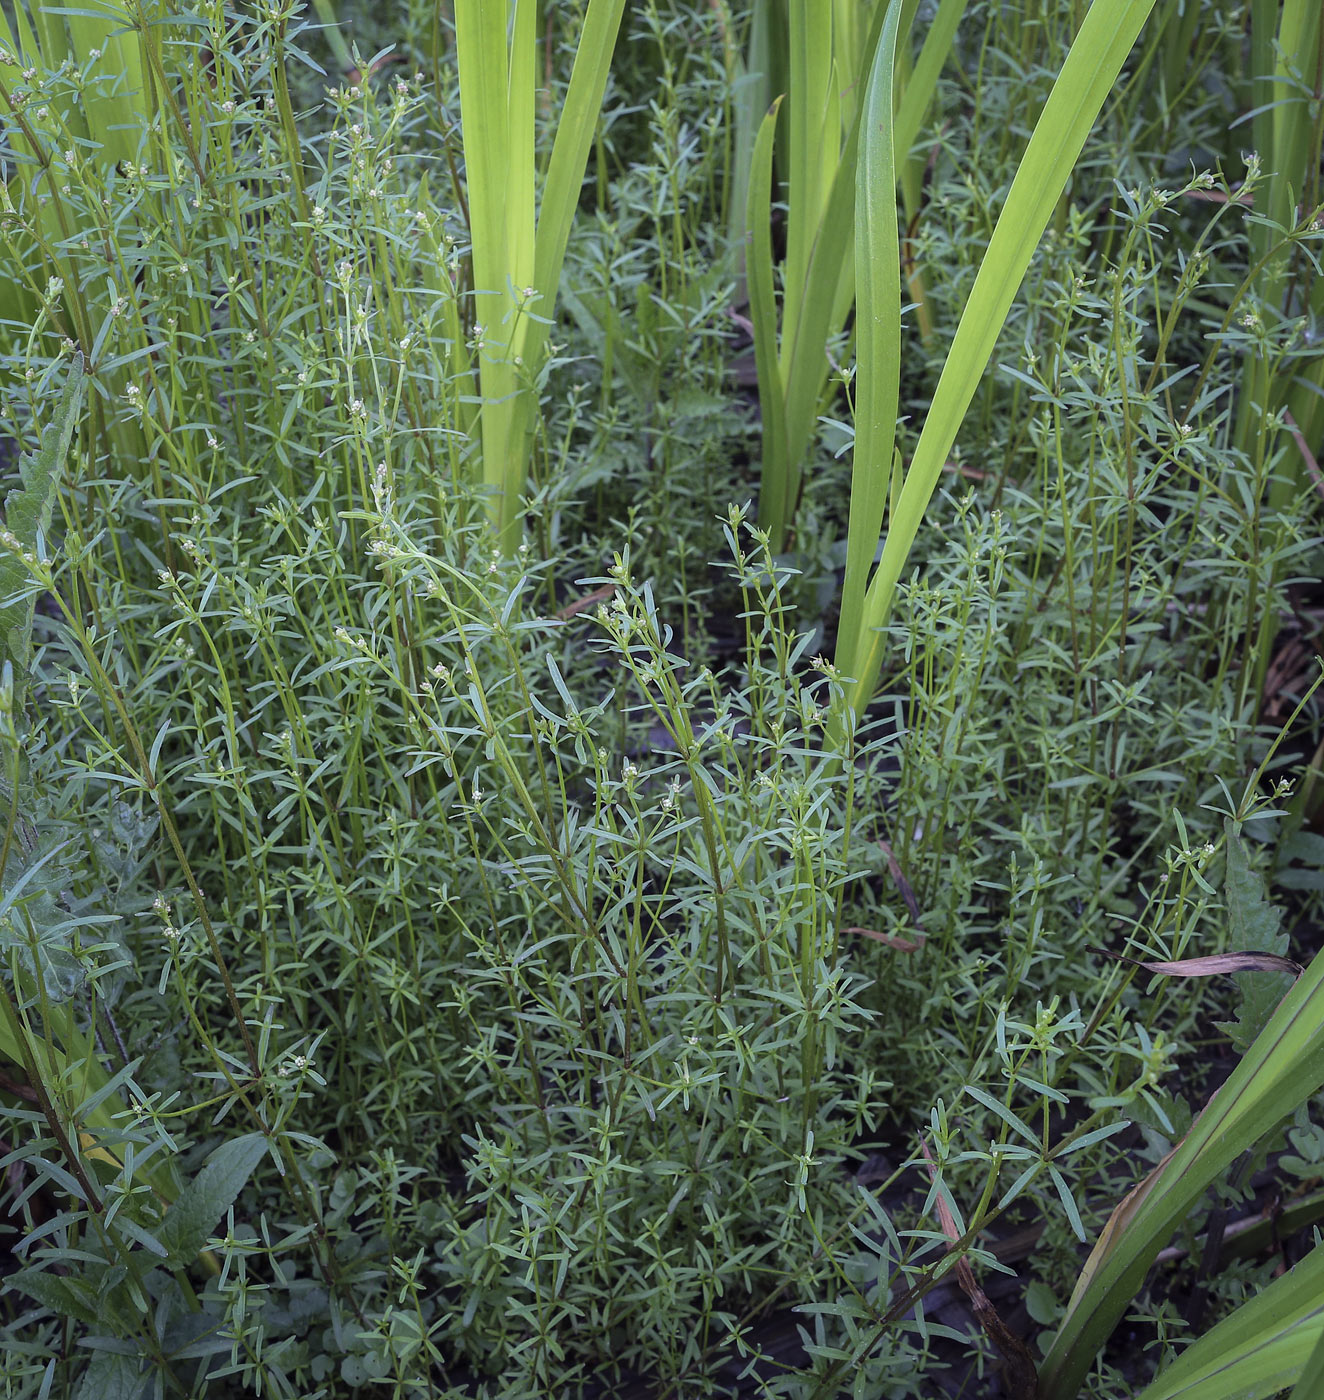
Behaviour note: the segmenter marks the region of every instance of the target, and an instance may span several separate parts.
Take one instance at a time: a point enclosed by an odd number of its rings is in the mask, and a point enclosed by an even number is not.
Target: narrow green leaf
[[[1084,1243],[1087,1239],[1087,1235],[1073,1197],[1065,1180],[1058,1168],[1050,1165],[1049,1173],[1060,1199],[1069,1222],[1078,1239]]]
[[[201,1252],[217,1223],[234,1202],[267,1151],[268,1139],[263,1133],[252,1133],[224,1143],[213,1152],[197,1175],[185,1185],[174,1204],[167,1210],[156,1236],[176,1267],[186,1266]]]
[[[991,1095],[973,1085],[966,1084],[963,1089],[964,1092],[995,1114],[1019,1136],[1023,1138],[1034,1148],[1039,1149],[1041,1145],[1038,1137],[1023,1121],[1007,1107]]]

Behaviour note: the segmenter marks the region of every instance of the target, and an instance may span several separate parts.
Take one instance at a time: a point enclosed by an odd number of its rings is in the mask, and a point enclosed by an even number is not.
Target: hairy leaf
[[[1288,945],[1287,934],[1281,931],[1281,912],[1267,900],[1263,878],[1251,866],[1237,824],[1225,820],[1227,843],[1225,887],[1231,952],[1284,955]],[[1242,992],[1236,1021],[1219,1024],[1243,1054],[1267,1022],[1291,984],[1290,968],[1279,972],[1260,971],[1244,973],[1237,978]]]
[[[157,1237],[176,1266],[187,1265],[201,1252],[217,1223],[234,1202],[267,1151],[267,1137],[260,1133],[252,1133],[224,1143],[213,1152],[204,1167],[184,1188],[163,1219]]]

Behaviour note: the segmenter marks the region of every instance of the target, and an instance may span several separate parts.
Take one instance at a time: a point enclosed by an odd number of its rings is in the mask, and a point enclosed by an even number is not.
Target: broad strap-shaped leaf
[[[1063,1322],[1040,1371],[1042,1400],[1074,1400],[1095,1356],[1140,1289],[1151,1263],[1209,1186],[1241,1154],[1324,1085],[1324,956],[1316,956],[1276,1009],[1268,1023],[1174,1151],[1118,1205],[1084,1267]]]
[[[525,342],[526,358],[536,359],[546,338],[574,214],[578,206],[584,174],[606,88],[611,61],[624,8],[624,0],[591,0],[584,18],[565,101],[560,114],[537,219],[535,258],[535,285],[544,297],[536,309],[541,319],[528,323]]]
[[[1317,1400],[1324,1392],[1324,1263],[1324,1247],[1317,1246],[1307,1257],[1192,1344],[1145,1389],[1136,1400],[1225,1400],[1231,1396],[1251,1400],[1272,1396],[1297,1382],[1300,1400]],[[1301,1390],[1307,1379],[1303,1371],[1313,1359],[1317,1373],[1312,1388]]]
[[[156,1237],[166,1249],[174,1267],[185,1267],[202,1251],[217,1223],[233,1204],[267,1151],[268,1140],[263,1133],[252,1133],[224,1143],[213,1152],[197,1175],[187,1183],[163,1218]]]
[[[35,552],[39,537],[47,537],[68,451],[77,422],[84,382],[84,364],[81,352],[75,356],[59,402],[36,452],[25,456],[20,463],[22,486],[9,492],[5,506],[5,530],[23,551]],[[11,661],[13,669],[13,702],[16,713],[20,711],[30,676],[32,633],[36,599],[31,592],[31,572],[11,544],[0,547],[0,658]]]
[[[1153,5],[1155,0],[1094,0],[1037,122],[992,235],[939,380],[896,510],[891,517],[880,563],[867,592],[864,616],[855,636],[844,642],[854,659],[849,699],[857,715],[863,715],[877,683],[882,657],[881,629],[887,622],[898,581],[952,445],[995,346],[1037,246],[1092,127]]]
[[[917,137],[968,2],[968,0],[940,0],[920,53],[896,106],[894,148],[898,162],[905,162]]]
[[[842,604],[838,666],[845,674],[854,676],[863,630],[866,586],[887,503],[899,397],[901,326],[900,262],[893,121],[895,55],[902,0],[891,0],[873,61],[862,117],[855,210],[857,329],[856,432],[853,459],[846,568]]]
[[[1298,1376],[1290,1400],[1316,1400],[1317,1396],[1324,1395],[1324,1327],[1321,1327],[1313,1348]],[[1315,1252],[1320,1253],[1318,1247]]]
[[[771,376],[760,374],[760,402],[765,434],[758,523],[770,532],[774,550],[783,549],[801,496],[804,457],[815,434],[830,366],[826,343],[843,328],[855,293],[854,213],[862,104],[856,100],[856,89],[863,91],[889,3],[876,0],[860,45],[860,11],[818,11],[800,0],[791,12],[789,121],[790,169],[781,323],[778,331],[775,300],[757,299],[749,288],[750,312],[756,335],[770,334],[777,352],[780,392],[774,401],[764,392]],[[752,160],[746,226],[756,231],[753,174]],[[833,65],[860,73],[859,81],[840,88],[840,70],[833,76]],[[774,428],[778,439],[769,444],[769,428]]]
[[[455,0],[455,20],[466,180],[468,191],[476,322],[483,327],[475,360],[479,375],[483,478],[492,491],[488,509],[510,553],[517,542],[520,498],[526,484],[529,434],[537,404],[528,382],[537,373],[553,314],[568,235],[579,200],[587,158],[596,130],[625,0],[589,0],[536,217],[535,106],[537,83],[536,0]]]
[[[762,419],[762,495],[780,495],[776,503],[766,499],[760,501],[761,519],[769,508],[785,519],[786,459],[787,452],[783,384],[778,354],[775,283],[771,233],[771,187],[775,133],[782,100],[779,96],[766,113],[755,139],[747,193],[747,224],[750,231],[746,262],[746,273]]]

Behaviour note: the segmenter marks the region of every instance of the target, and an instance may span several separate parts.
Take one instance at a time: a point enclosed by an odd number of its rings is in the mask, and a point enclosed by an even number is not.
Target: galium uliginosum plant
[[[722,113],[730,110],[728,8],[678,0],[632,7],[592,146],[594,181],[558,286],[570,350],[538,365],[537,530],[498,548],[468,453],[481,408],[465,271],[460,152],[412,63],[325,92],[299,61],[296,14],[206,9],[193,24],[159,25],[163,109],[132,167],[79,163],[58,191],[80,235],[44,249],[21,208],[7,232],[26,239],[40,303],[4,343],[4,434],[41,453],[82,335],[88,386],[50,517],[9,561],[1,607],[32,622],[27,719],[0,703],[0,752],[12,781],[0,930],[15,1055],[0,1069],[0,1243],[17,1263],[0,1295],[3,1400],[128,1393],[514,1397],[736,1391],[750,1367],[793,1394],[922,1395],[951,1352],[942,1289],[959,1255],[979,1272],[1005,1262],[1003,1228],[1038,1227],[1022,1271],[1035,1323],[1066,1336],[1048,1379],[1063,1388],[1125,1289],[1103,1252],[1100,1292],[1066,1311],[1082,1245],[1190,1124],[1171,1064],[1194,1064],[1220,990],[1185,981],[1160,995],[1097,947],[1162,963],[1239,946],[1230,910],[1254,869],[1318,883],[1321,849],[1301,820],[1251,821],[1215,781],[1261,764],[1252,704],[1259,618],[1312,549],[1306,501],[1265,529],[1270,467],[1250,473],[1231,441],[1226,386],[1239,377],[1243,209],[1222,174],[1188,195],[1140,191],[1148,92],[1124,84],[1004,326],[1002,373],[979,380],[942,513],[927,511],[886,624],[894,714],[826,736],[843,683],[794,622],[793,599],[827,607],[845,477],[826,462],[804,515],[796,579],[738,510],[750,414],[731,395]],[[950,88],[917,241],[934,337],[916,344],[897,402],[924,402],[1013,168],[1025,91],[1059,71],[1060,7],[982,10],[975,103]],[[577,32],[559,15],[542,57],[549,93],[570,82]],[[1166,1346],[1174,1309],[1160,1281],[1135,1301]],[[1144,1219],[1156,1234],[1180,1198],[1165,1176]],[[1093,1389],[1118,1395],[1153,1378],[1111,1373],[1106,1350]],[[1283,1310],[1299,1349],[1315,1324],[1295,1295]],[[1174,113],[1182,148],[1203,148],[1204,119]],[[405,33],[426,33],[435,11],[419,0]],[[1222,1293],[1265,1270],[1245,1262]]]
[[[337,1327],[341,1375],[412,1375],[417,1364],[495,1368],[506,1394],[547,1392],[572,1364],[609,1385],[634,1372],[678,1381],[705,1350],[713,1367],[729,1352],[722,1297],[749,1308],[781,1293],[810,1300],[827,1284],[819,1221],[853,1209],[842,1159],[883,1108],[887,1089],[853,1049],[867,1020],[840,917],[852,869],[852,778],[825,743],[830,677],[800,667],[808,641],[789,632],[774,560],[730,520],[749,648],[747,679],[737,687],[681,659],[647,587],[631,580],[627,553],[600,583],[611,598],[565,624],[528,610],[534,580],[483,548],[477,527],[435,527],[423,478],[378,476],[357,559],[274,489],[263,511],[203,518],[186,553],[193,566],[161,582],[170,622],[138,639],[142,673],[122,654],[111,686],[97,682],[95,639],[73,628],[47,660],[85,678],[54,709],[69,735],[46,759],[47,790],[71,792],[89,823],[115,799],[97,772],[137,770],[135,733],[154,734],[147,770],[178,874],[157,905],[166,936],[135,935],[133,973],[109,1000],[118,1021],[141,1003],[172,1031],[134,1071],[132,1093],[178,1150],[197,1133],[200,1166],[185,1189],[190,1246],[231,1206],[271,1146],[287,1176],[252,1189],[269,1205],[267,1236],[235,1223],[214,1244],[220,1272],[197,1283],[202,1325],[240,1340],[209,1351],[214,1376],[288,1387],[309,1382]],[[113,1353],[132,1379],[180,1377],[177,1340],[193,1323],[186,1295],[159,1269],[101,1325],[130,1350]],[[69,1246],[63,1235],[35,1252],[22,1286],[81,1332],[87,1308],[57,1284]],[[150,1235],[180,1273],[169,1214],[119,1214],[128,1242]],[[586,1334],[578,1320],[603,1299],[604,1279],[658,1278],[666,1287],[612,1292],[603,1327]],[[254,1061],[209,992],[224,973],[250,1025]],[[348,1228],[380,1192],[390,1202],[385,1235],[363,1238]],[[245,1308],[269,1261],[280,1261],[279,1308]],[[270,1349],[296,1305],[318,1324],[307,1339]],[[78,549],[79,569],[113,589],[115,563]],[[164,1356],[145,1340],[153,1308],[172,1320]],[[112,739],[116,690],[132,716],[127,744]],[[318,1222],[342,1240],[335,1258],[307,1244]],[[209,741],[217,689],[229,698],[221,743]],[[392,1266],[417,1254],[402,1307]],[[469,1300],[464,1311],[433,1302],[462,1280]],[[209,1128],[219,1105],[236,1129]]]

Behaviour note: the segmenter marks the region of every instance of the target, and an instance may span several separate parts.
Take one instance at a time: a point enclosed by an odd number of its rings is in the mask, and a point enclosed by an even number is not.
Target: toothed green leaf
[[[1227,841],[1225,888],[1230,935],[1229,951],[1285,955],[1289,939],[1281,929],[1281,912],[1267,899],[1263,877],[1252,867],[1236,825],[1229,820],[1225,822]],[[1243,1054],[1263,1028],[1292,983],[1292,976],[1274,972],[1249,972],[1236,975],[1241,994],[1236,1020],[1219,1024]]]

